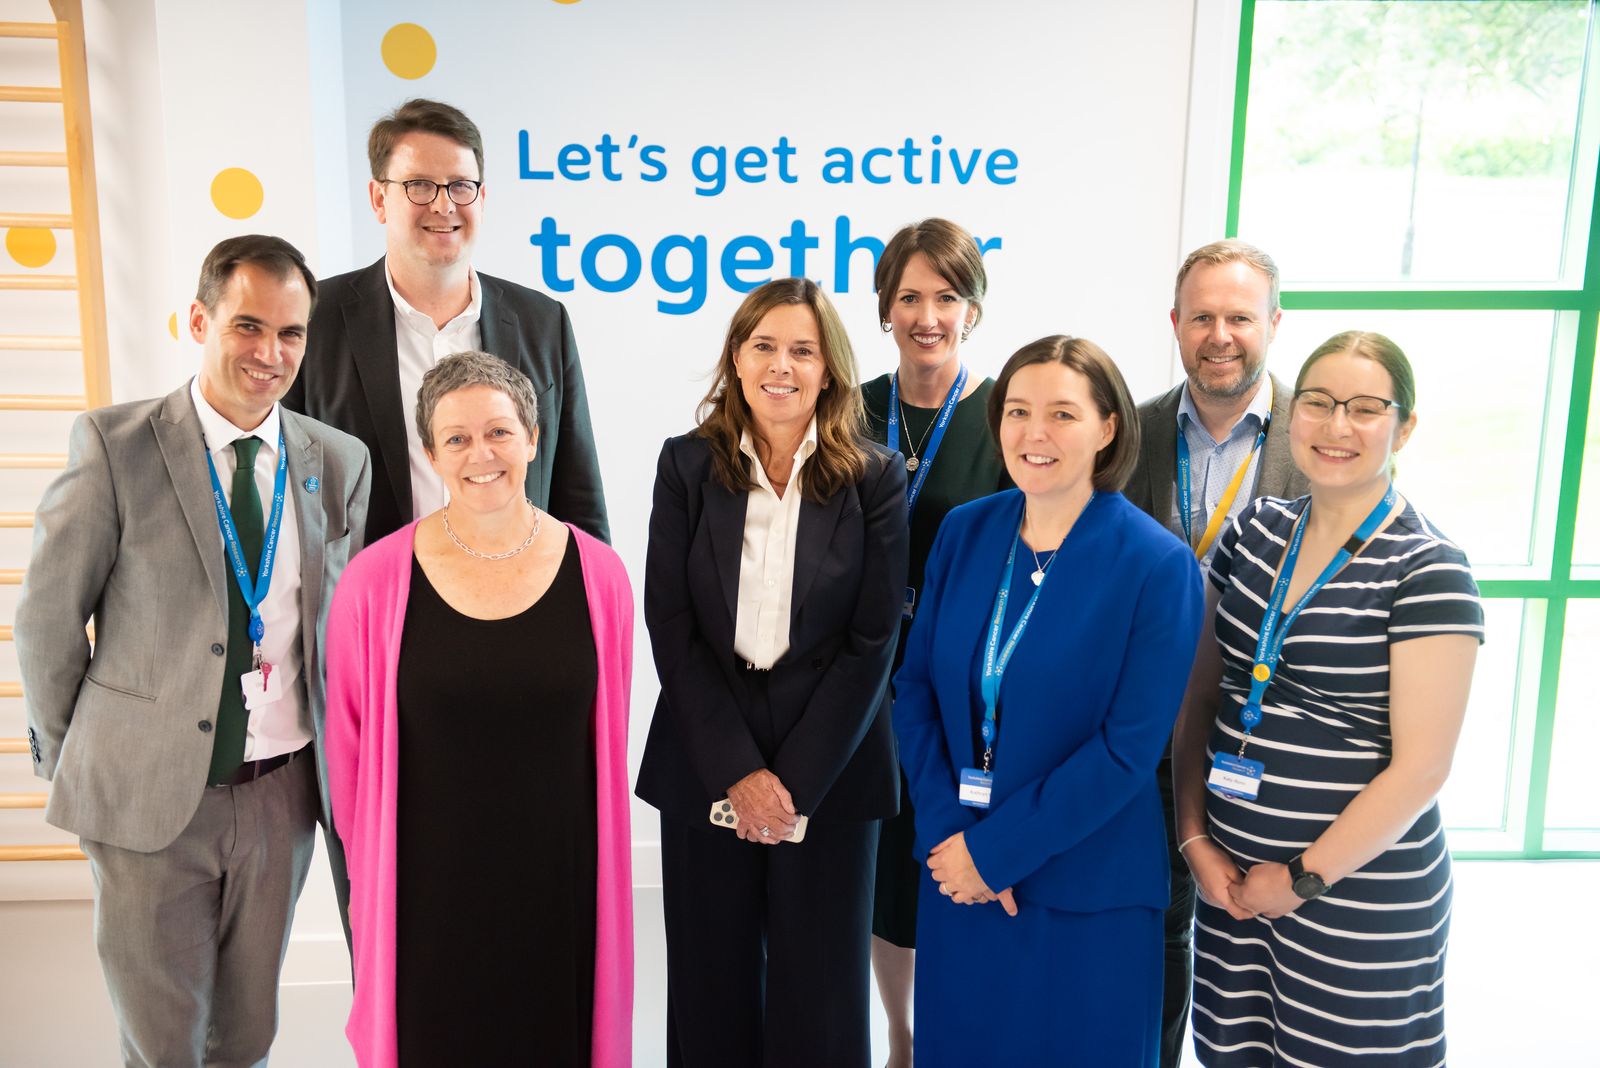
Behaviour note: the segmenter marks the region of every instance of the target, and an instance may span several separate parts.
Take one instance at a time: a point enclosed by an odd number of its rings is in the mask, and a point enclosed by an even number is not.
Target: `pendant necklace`
[[[1036,568],[1030,576],[1035,586],[1041,585],[1045,577],[1048,568],[1060,550],[1059,545],[1056,550],[1051,551],[1048,558],[1041,564],[1038,552],[1030,547],[1036,563]]]
[[[911,451],[905,462],[907,473],[915,473],[920,465],[921,461],[918,455],[925,445],[934,426],[939,421],[937,412],[925,430],[921,440]],[[909,429],[909,422],[906,417],[903,401],[899,403],[901,423]]]

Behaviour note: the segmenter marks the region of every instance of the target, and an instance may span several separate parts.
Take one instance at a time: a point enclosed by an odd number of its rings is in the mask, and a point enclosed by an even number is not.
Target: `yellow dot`
[[[176,311],[169,316],[168,329],[170,334],[175,340],[179,338],[178,327],[178,317]]]
[[[219,212],[230,218],[237,219],[248,218],[260,210],[264,199],[264,190],[258,177],[244,168],[231,167],[221,171],[214,177],[210,190],[212,202]]]
[[[45,266],[54,258],[57,248],[57,242],[52,231],[44,228],[19,227],[8,229],[5,245],[8,252],[15,262],[25,267],[35,268]]]
[[[563,5],[571,5],[580,2],[580,0],[553,0],[553,2]]]
[[[1253,677],[1259,681],[1266,681],[1270,678],[1271,672],[1269,668],[1264,664],[1257,663],[1253,670]]]
[[[386,67],[396,76],[407,79],[420,79],[434,68],[437,56],[436,44],[430,33],[422,26],[412,23],[399,23],[390,28],[383,37],[381,44],[381,54]]]

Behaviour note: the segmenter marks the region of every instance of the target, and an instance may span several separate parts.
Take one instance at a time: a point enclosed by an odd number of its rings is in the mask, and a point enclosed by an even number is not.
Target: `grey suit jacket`
[[[214,737],[211,728],[223,682],[228,613],[226,569],[197,414],[186,385],[165,398],[104,407],[80,417],[74,425],[66,471],[47,489],[36,516],[34,545],[14,623],[35,772],[53,783],[46,814],[48,822],[86,838],[137,851],[152,852],[170,844],[190,821],[205,789]],[[370,475],[368,453],[357,439],[284,409],[282,426],[301,549],[303,694],[319,739],[325,719],[322,627],[335,580],[361,543]],[[96,639],[91,651],[84,625],[93,615]],[[321,786],[324,820],[328,810],[325,784]]]
[[[1176,466],[1177,415],[1185,383],[1181,382],[1169,391],[1140,405],[1141,448],[1138,463],[1124,493],[1129,500],[1164,526],[1168,525],[1172,513]],[[1288,429],[1292,390],[1270,375],[1273,387],[1272,417],[1258,470],[1257,485],[1250,497],[1269,496],[1294,499],[1310,491],[1307,481],[1294,464],[1289,450]]]

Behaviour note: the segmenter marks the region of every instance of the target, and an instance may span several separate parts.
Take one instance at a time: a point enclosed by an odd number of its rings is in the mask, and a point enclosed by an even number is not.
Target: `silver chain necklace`
[[[491,561],[503,560],[516,556],[528,548],[537,537],[541,530],[543,513],[530,500],[525,498],[529,506],[534,509],[535,517],[532,529],[526,540],[516,548],[500,553],[488,554],[477,551],[460,540],[451,527],[448,518],[448,508],[443,509],[442,516],[444,529],[451,541],[461,550],[474,558]]]
[[[917,470],[921,463],[919,455],[925,445],[934,426],[939,421],[937,412],[923,433],[921,441],[911,450],[911,454],[906,460],[906,468],[909,473],[913,473]],[[909,445],[909,422],[906,416],[903,401],[899,401],[899,411],[901,423],[906,426]]]

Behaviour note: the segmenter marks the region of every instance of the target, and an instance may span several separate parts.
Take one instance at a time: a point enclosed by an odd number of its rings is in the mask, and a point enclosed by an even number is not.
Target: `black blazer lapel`
[[[800,504],[796,543],[791,601],[791,624],[796,617],[815,579],[820,566],[833,542],[833,533],[840,520],[846,499],[854,495],[849,487],[836,491],[826,502],[819,504],[803,498]]]
[[[1150,480],[1151,515],[1164,526],[1168,523],[1172,510],[1173,489],[1176,470],[1176,455],[1177,413],[1185,383],[1181,382],[1160,399],[1146,428],[1147,435],[1141,449],[1149,459],[1147,467]]]
[[[477,276],[480,288],[480,342],[482,350],[498,357],[527,375],[533,387],[538,407],[540,445],[526,475],[526,490],[529,497],[538,502],[547,501],[553,472],[552,462],[560,442],[557,423],[561,414],[553,405],[558,398],[551,392],[549,375],[546,369],[537,365],[527,343],[527,337],[513,303],[505,298],[497,281],[479,272]]]
[[[709,533],[719,583],[728,612],[730,648],[737,618],[737,599],[743,544],[743,534],[748,502],[747,492],[731,493],[713,478],[708,478],[702,485],[705,530]]]
[[[214,593],[225,625],[229,609],[226,583],[230,580],[224,565],[222,542],[209,474],[205,460],[205,443],[187,385],[168,396],[158,417],[152,420],[152,426],[169,475],[199,556]]]
[[[384,259],[366,270],[354,295],[342,306],[344,334],[375,431],[378,453],[375,476],[380,472],[387,476],[399,508],[401,524],[410,520],[413,510],[408,445],[404,422],[406,409],[402,401],[398,372],[398,355],[394,301],[389,291]]]

